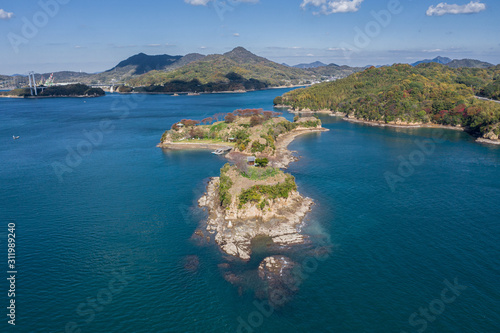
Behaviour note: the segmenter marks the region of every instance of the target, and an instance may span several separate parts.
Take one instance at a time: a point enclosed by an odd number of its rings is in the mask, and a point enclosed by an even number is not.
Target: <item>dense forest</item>
[[[491,130],[500,120],[500,104],[492,102],[478,100],[475,96],[493,99],[500,99],[500,65],[488,69],[468,68],[455,69],[434,63],[413,66],[402,64],[378,68],[372,67],[342,80],[320,84],[307,88],[295,90],[275,99],[275,104],[285,104],[297,110],[309,109],[313,111],[328,110],[345,113],[360,119],[390,123],[397,121],[417,123],[433,123],[456,126],[465,126],[472,134],[483,134]]]

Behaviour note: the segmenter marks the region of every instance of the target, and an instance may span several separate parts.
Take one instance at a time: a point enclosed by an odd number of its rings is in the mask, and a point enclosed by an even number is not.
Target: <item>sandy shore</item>
[[[330,130],[326,128],[310,128],[308,129],[299,129],[285,134],[279,137],[275,147],[278,149],[287,149],[288,145],[297,137],[305,134],[319,132],[326,132]]]

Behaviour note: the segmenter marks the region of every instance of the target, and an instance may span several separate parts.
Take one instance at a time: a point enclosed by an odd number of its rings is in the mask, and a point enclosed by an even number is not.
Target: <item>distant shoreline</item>
[[[282,86],[273,87],[269,87],[261,89],[242,90],[230,91],[222,91],[200,92],[142,92],[135,91],[127,92],[122,92],[116,91],[112,93],[125,94],[123,95],[130,94],[134,94],[157,95],[168,95],[177,97],[178,96],[198,96],[204,94],[230,94],[245,93],[257,91],[261,91],[278,89],[297,88],[310,86],[312,84],[304,84],[300,85]]]
[[[0,98],[22,99],[41,99],[60,98],[92,98],[103,97],[101,96],[86,95],[84,96],[12,96],[0,95]]]

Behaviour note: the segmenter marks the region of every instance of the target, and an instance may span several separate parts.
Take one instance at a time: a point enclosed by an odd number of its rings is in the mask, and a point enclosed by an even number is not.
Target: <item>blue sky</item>
[[[379,65],[400,62],[411,62],[440,55],[452,58],[475,58],[496,64],[500,63],[500,4],[498,0],[449,0],[445,3],[439,0],[216,0],[171,0],[167,1],[95,0],[80,1],[72,0],[0,1],[0,74],[26,73],[31,70],[42,72],[65,70],[95,72],[109,69],[125,58],[137,53],[182,55],[194,52],[205,54],[226,52],[237,46],[242,46],[257,54],[281,63],[295,64],[316,61],[352,65]],[[386,13],[378,22],[373,13]],[[42,3],[50,4],[48,11],[42,8]]]

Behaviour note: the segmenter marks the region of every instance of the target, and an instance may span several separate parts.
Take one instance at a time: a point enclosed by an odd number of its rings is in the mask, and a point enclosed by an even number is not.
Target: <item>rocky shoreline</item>
[[[286,106],[287,105],[279,105],[278,108],[288,108],[290,112],[297,114],[316,114],[314,113],[327,114],[336,117],[342,117],[345,121],[373,126],[399,128],[424,128],[443,129],[467,132],[467,129],[461,126],[453,126],[428,123],[412,123],[399,121],[386,123],[379,121],[372,121],[363,119],[359,119],[348,115],[342,112],[336,112],[329,110],[324,110],[314,111],[307,109],[299,111]],[[487,133],[482,137],[476,138],[476,142],[485,144],[500,145],[500,136],[491,133]]]
[[[303,220],[313,205],[313,199],[302,197],[297,191],[293,191],[287,199],[279,198],[269,204],[269,208],[262,210],[252,203],[240,209],[234,201],[227,209],[221,206],[218,191],[220,183],[220,178],[216,177],[211,179],[207,187],[207,193],[198,200],[199,206],[208,208],[208,218],[207,223],[203,225],[209,233],[215,235],[215,241],[223,252],[229,255],[246,261],[251,258],[252,250],[252,242],[257,236],[268,237],[277,246],[288,246],[305,243],[306,238],[300,231]],[[204,233],[200,229],[197,234]]]
[[[314,204],[313,199],[304,196],[299,193],[293,176],[282,171],[292,162],[298,159],[287,147],[295,138],[302,135],[329,131],[321,126],[321,121],[313,117],[296,118],[293,123],[281,117],[264,119],[264,123],[259,123],[256,118],[266,115],[262,112],[251,117],[255,125],[243,116],[206,126],[194,126],[192,121],[186,120],[180,128],[174,124],[170,131],[165,132],[158,147],[165,149],[179,150],[188,149],[232,149],[225,156],[231,164],[227,163],[221,170],[220,177],[213,177],[208,182],[205,194],[198,199],[198,204],[206,213],[206,217],[202,220],[192,236],[192,240],[201,245],[216,245],[222,254],[224,262],[218,265],[224,279],[236,287],[240,295],[249,288],[253,289],[257,298],[267,299],[273,307],[284,305],[296,293],[301,282],[300,265],[290,257],[295,258],[294,253],[328,253],[329,247],[318,247],[308,235],[302,232],[308,214]],[[246,265],[254,258],[253,253],[265,245],[267,257],[259,258],[257,270]],[[195,258],[187,257],[183,264],[186,270],[193,272],[199,263]],[[213,134],[212,139],[196,140],[190,135],[202,132]],[[255,165],[248,163],[248,156],[255,158]],[[215,138],[222,141],[214,143]]]
[[[237,201],[233,200],[228,207],[221,207],[221,199],[219,195],[220,177],[214,177],[209,181],[205,195],[200,198],[198,202],[199,206],[208,210],[208,221],[200,227],[215,237],[215,241],[223,252],[229,255],[246,261],[250,259],[252,251],[252,240],[259,236],[269,238],[273,244],[280,246],[290,246],[304,243],[307,237],[301,234],[300,230],[305,217],[313,205],[313,200],[302,196],[297,190],[292,191],[287,198],[278,198],[271,201],[265,209],[260,209],[256,203],[247,203],[242,207],[238,207]],[[280,136],[276,143],[276,156],[270,160],[276,168],[287,168],[290,163],[298,159],[286,148],[296,137],[310,133],[319,133],[329,130],[324,128],[318,128],[299,128]],[[253,185],[266,185],[280,183],[280,181],[265,180],[260,182],[251,183]],[[240,153],[231,152],[225,156],[231,161],[236,161]],[[204,230],[199,229],[194,233],[199,235],[204,234]],[[178,144],[173,147],[179,148]],[[233,197],[238,194],[233,193]]]

